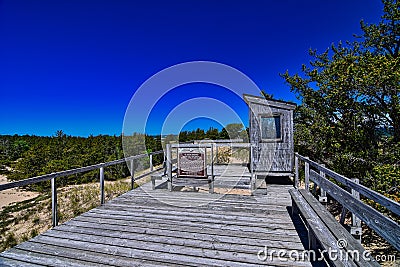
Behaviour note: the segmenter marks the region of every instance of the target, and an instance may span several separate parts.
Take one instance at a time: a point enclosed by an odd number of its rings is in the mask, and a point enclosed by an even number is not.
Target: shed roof
[[[268,106],[280,108],[282,109],[293,110],[295,109],[297,105],[296,104],[292,102],[288,102],[280,100],[270,99],[266,99],[263,97],[245,94],[243,94],[243,97],[245,101],[248,105],[251,103],[253,103]]]

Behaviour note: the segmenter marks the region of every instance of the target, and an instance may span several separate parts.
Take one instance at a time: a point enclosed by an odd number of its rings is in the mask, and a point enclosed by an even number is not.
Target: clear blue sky
[[[290,73],[299,72],[302,63],[307,63],[310,59],[307,52],[310,47],[323,51],[333,42],[353,39],[352,35],[361,33],[359,22],[363,18],[366,22],[377,23],[382,11],[382,3],[378,0],[315,0],[211,1],[156,1],[48,0],[27,1],[15,0],[0,0],[0,134],[21,134],[52,135],[57,130],[62,130],[68,134],[86,136],[90,134],[120,134],[126,109],[133,94],[148,78],[165,68],[179,63],[198,60],[219,62],[233,67],[243,72],[261,88],[279,98],[292,101],[296,98],[278,75],[288,69]],[[205,84],[195,84],[187,91],[198,90],[197,96],[212,97],[212,86]],[[238,113],[245,112],[245,106],[238,105]],[[192,122],[194,128],[203,124]]]

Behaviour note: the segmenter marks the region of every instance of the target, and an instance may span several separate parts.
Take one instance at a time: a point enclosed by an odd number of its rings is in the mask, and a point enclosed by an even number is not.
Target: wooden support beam
[[[305,162],[305,189],[308,190],[309,190],[310,184],[310,180],[309,178],[310,172],[309,164],[306,160]],[[307,156],[306,159],[309,159]]]
[[[299,188],[299,160],[297,156],[297,152],[295,155],[295,177],[294,186],[295,188]]]
[[[99,171],[100,183],[100,202],[102,206],[105,202],[104,185],[104,169],[102,166]]]
[[[58,225],[57,208],[57,192],[56,179],[55,177],[51,179],[51,183],[52,201],[52,226],[54,227]]]
[[[352,224],[350,233],[361,243],[362,233],[361,221],[353,212],[352,215]],[[360,194],[356,190],[352,189],[351,190],[352,195],[355,199],[360,200]],[[353,181],[358,184],[359,183],[359,179],[355,178],[354,177]]]
[[[371,228],[375,231],[390,243],[397,249],[400,250],[400,226],[394,221],[388,217],[387,217],[373,208],[367,205],[360,200],[354,198],[352,194],[326,179],[323,179],[319,174],[312,170],[310,174],[313,180],[317,182],[319,186],[323,187],[329,195],[336,199],[339,203],[362,220]]]
[[[131,180],[131,190],[135,189],[134,188],[135,181],[134,174],[135,173],[134,166],[134,161],[133,158],[130,162]]]
[[[321,203],[326,204],[327,202],[327,196],[325,191],[321,186],[320,188],[320,193],[319,198],[318,198]],[[326,179],[325,173],[321,170],[320,171],[320,176],[325,179]],[[325,166],[323,163],[322,166]]]
[[[166,147],[167,152],[165,153],[167,154],[166,157],[167,172],[168,182],[168,190],[171,191],[172,191],[172,160],[171,145],[169,144],[167,144]]]

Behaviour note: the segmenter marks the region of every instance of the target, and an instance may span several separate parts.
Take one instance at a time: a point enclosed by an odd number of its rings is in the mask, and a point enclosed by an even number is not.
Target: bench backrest
[[[400,226],[393,220],[360,200],[359,197],[361,195],[368,199],[372,200],[386,208],[398,216],[400,216],[400,204],[360,184],[354,179],[352,180],[329,169],[324,166],[296,153],[295,156],[295,186],[298,187],[299,181],[299,160],[303,161],[305,166],[305,188],[310,189],[310,181],[314,182],[314,189],[316,185],[320,187],[322,194],[328,194],[343,206],[343,208],[349,211],[355,216],[362,220],[367,225],[391,244],[398,250],[400,250]],[[350,189],[351,193],[342,188],[328,179],[330,178]]]

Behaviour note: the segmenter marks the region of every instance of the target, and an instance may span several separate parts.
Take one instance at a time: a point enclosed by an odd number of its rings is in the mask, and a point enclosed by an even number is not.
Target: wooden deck
[[[268,250],[303,251],[306,240],[306,233],[299,219],[290,217],[291,202],[288,190],[292,185],[268,185],[268,195],[264,188],[255,192],[254,196],[210,194],[206,192],[187,192],[177,191],[169,192],[161,186],[152,192],[148,191],[151,185],[147,185],[129,192],[101,206],[83,214],[34,238],[0,254],[0,266],[7,266],[261,266],[312,266],[309,262],[292,262],[286,254],[283,259],[273,257],[261,262],[256,255],[267,246]],[[230,170],[217,176],[216,184],[223,185],[223,179],[231,181],[238,180],[245,185],[246,171],[244,167],[237,167],[236,171]],[[236,172],[242,178],[234,177]]]

